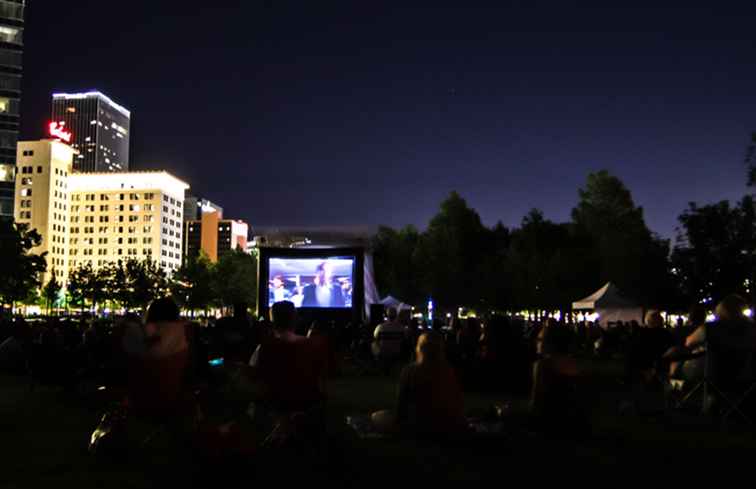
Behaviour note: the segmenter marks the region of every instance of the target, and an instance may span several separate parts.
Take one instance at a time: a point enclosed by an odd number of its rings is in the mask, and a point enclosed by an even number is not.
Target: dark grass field
[[[90,456],[87,451],[88,438],[97,421],[102,405],[83,393],[69,394],[50,388],[30,389],[27,380],[0,376],[0,488],[67,487],[78,488],[101,487],[251,487],[258,483],[270,484],[294,482],[315,485],[320,482],[346,486],[450,481],[475,483],[482,480],[521,481],[528,484],[549,481],[595,485],[624,485],[632,481],[697,479],[700,474],[749,470],[756,452],[756,439],[753,429],[741,425],[724,428],[701,417],[676,413],[619,414],[618,406],[625,396],[621,391],[599,390],[592,400],[591,434],[584,436],[556,436],[533,428],[519,412],[525,401],[512,399],[514,414],[504,422],[503,433],[444,443],[403,439],[361,439],[345,426],[343,417],[391,406],[396,380],[384,377],[349,377],[333,381],[330,386],[329,442],[304,454],[262,454],[209,466],[167,434],[129,458],[113,459]],[[505,401],[502,397],[468,394],[465,405],[471,415],[481,415],[494,403]]]

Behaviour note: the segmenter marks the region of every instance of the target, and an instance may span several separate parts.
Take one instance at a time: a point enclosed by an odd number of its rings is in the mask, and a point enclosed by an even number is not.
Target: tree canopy
[[[0,298],[3,304],[13,304],[26,298],[42,285],[42,276],[46,270],[46,254],[31,254],[31,249],[38,246],[42,243],[42,238],[36,230],[29,230],[27,226],[22,224],[16,224],[7,220],[0,220]]]

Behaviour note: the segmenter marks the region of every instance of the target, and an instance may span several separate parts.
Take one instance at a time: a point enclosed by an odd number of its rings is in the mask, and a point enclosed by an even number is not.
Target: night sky
[[[22,112],[22,139],[42,138],[52,91],[100,90],[132,111],[132,169],[164,168],[191,183],[193,192],[223,205],[226,217],[245,219],[254,226],[425,225],[449,191],[458,190],[489,224],[517,225],[528,209],[539,206],[550,220],[567,220],[588,172],[605,168],[623,179],[644,211],[651,230],[673,238],[677,217],[689,201],[708,202],[742,197],[746,191],[744,156],[750,132],[756,130],[756,2],[740,11],[713,1],[707,8],[690,8],[691,1],[664,8],[617,9],[580,3],[500,2],[500,9],[387,7],[383,2],[217,2],[127,1],[28,1]]]

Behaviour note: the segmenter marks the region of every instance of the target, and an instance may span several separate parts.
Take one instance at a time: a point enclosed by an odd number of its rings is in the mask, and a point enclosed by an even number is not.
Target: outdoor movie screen
[[[270,306],[279,301],[286,300],[292,301],[296,307],[331,308],[352,308],[353,277],[354,257],[329,257],[325,258],[269,258],[268,296]]]

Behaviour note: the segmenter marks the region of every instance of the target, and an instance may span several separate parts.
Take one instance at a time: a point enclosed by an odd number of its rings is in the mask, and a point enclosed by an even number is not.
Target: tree
[[[418,304],[423,300],[419,278],[419,269],[415,257],[416,248],[420,239],[420,235],[416,228],[410,225],[398,230],[382,226],[372,240],[371,247],[373,254],[375,277],[377,287],[380,293],[384,296],[391,294],[406,302]]]
[[[255,256],[247,253],[237,248],[223,255],[215,266],[214,281],[214,288],[219,299],[225,307],[233,307],[235,316],[240,316],[247,312],[248,307],[256,307],[257,279],[257,260]]]
[[[0,297],[2,301],[1,308],[6,304],[14,306],[16,302],[24,299],[34,290],[41,286],[42,276],[47,268],[45,254],[30,254],[31,249],[41,244],[43,238],[34,230],[29,230],[26,225],[18,224],[5,220],[0,220]]]
[[[700,207],[693,203],[678,217],[681,226],[672,258],[673,271],[681,284],[685,298],[691,303],[715,303],[727,295],[735,292],[750,296],[753,303],[754,259],[754,244],[756,222],[753,198],[746,196],[740,203],[733,207],[726,201]]]
[[[456,192],[452,192],[448,198],[441,203],[439,213],[431,219],[427,230],[421,236],[415,252],[415,259],[420,268],[421,292],[433,298],[440,307],[438,309],[456,310],[457,306],[475,306],[480,304],[485,285],[480,279],[486,261],[483,257],[493,252],[494,241],[491,232],[483,225],[477,212],[468,206],[465,200]]]
[[[672,281],[669,271],[669,242],[656,236],[646,227],[642,208],[635,206],[630,192],[619,179],[602,170],[588,175],[585,188],[579,189],[579,202],[572,212],[572,217],[578,233],[585,233],[592,238],[594,250],[599,261],[599,277],[601,282],[614,281],[626,294],[647,305],[658,305],[669,300]]]
[[[215,291],[213,287],[213,265],[205,253],[200,253],[200,255],[188,257],[186,261],[182,265],[173,275],[170,287],[172,293],[179,303],[194,313],[195,310],[206,310],[216,298]]]
[[[756,186],[756,131],[751,136],[751,141],[747,148],[745,161],[747,166],[747,186],[751,187]]]
[[[523,218],[520,228],[513,231],[509,251],[509,274],[511,281],[513,298],[516,305],[530,309],[569,310],[571,301],[596,283],[596,260],[591,252],[592,241],[587,236],[578,234],[575,226],[554,223],[544,218],[540,210],[534,208]]]
[[[95,270],[90,263],[86,263],[73,270],[69,274],[69,281],[68,290],[72,304],[80,306],[83,313],[88,299],[91,309],[96,310],[97,306],[109,298],[110,294],[108,287],[110,283],[109,272],[110,270],[106,267]]]
[[[169,291],[168,281],[165,273],[160,267],[158,263],[151,259],[141,260],[134,258],[129,258],[124,261],[119,260],[111,270],[115,282],[114,289],[115,296],[120,304],[128,311],[146,308],[154,299],[164,296]]]
[[[56,276],[55,270],[54,269],[48,282],[45,286],[43,290],[42,294],[45,300],[47,309],[49,315],[52,309],[55,305],[58,300],[60,292],[62,288],[61,284],[57,281]]]

